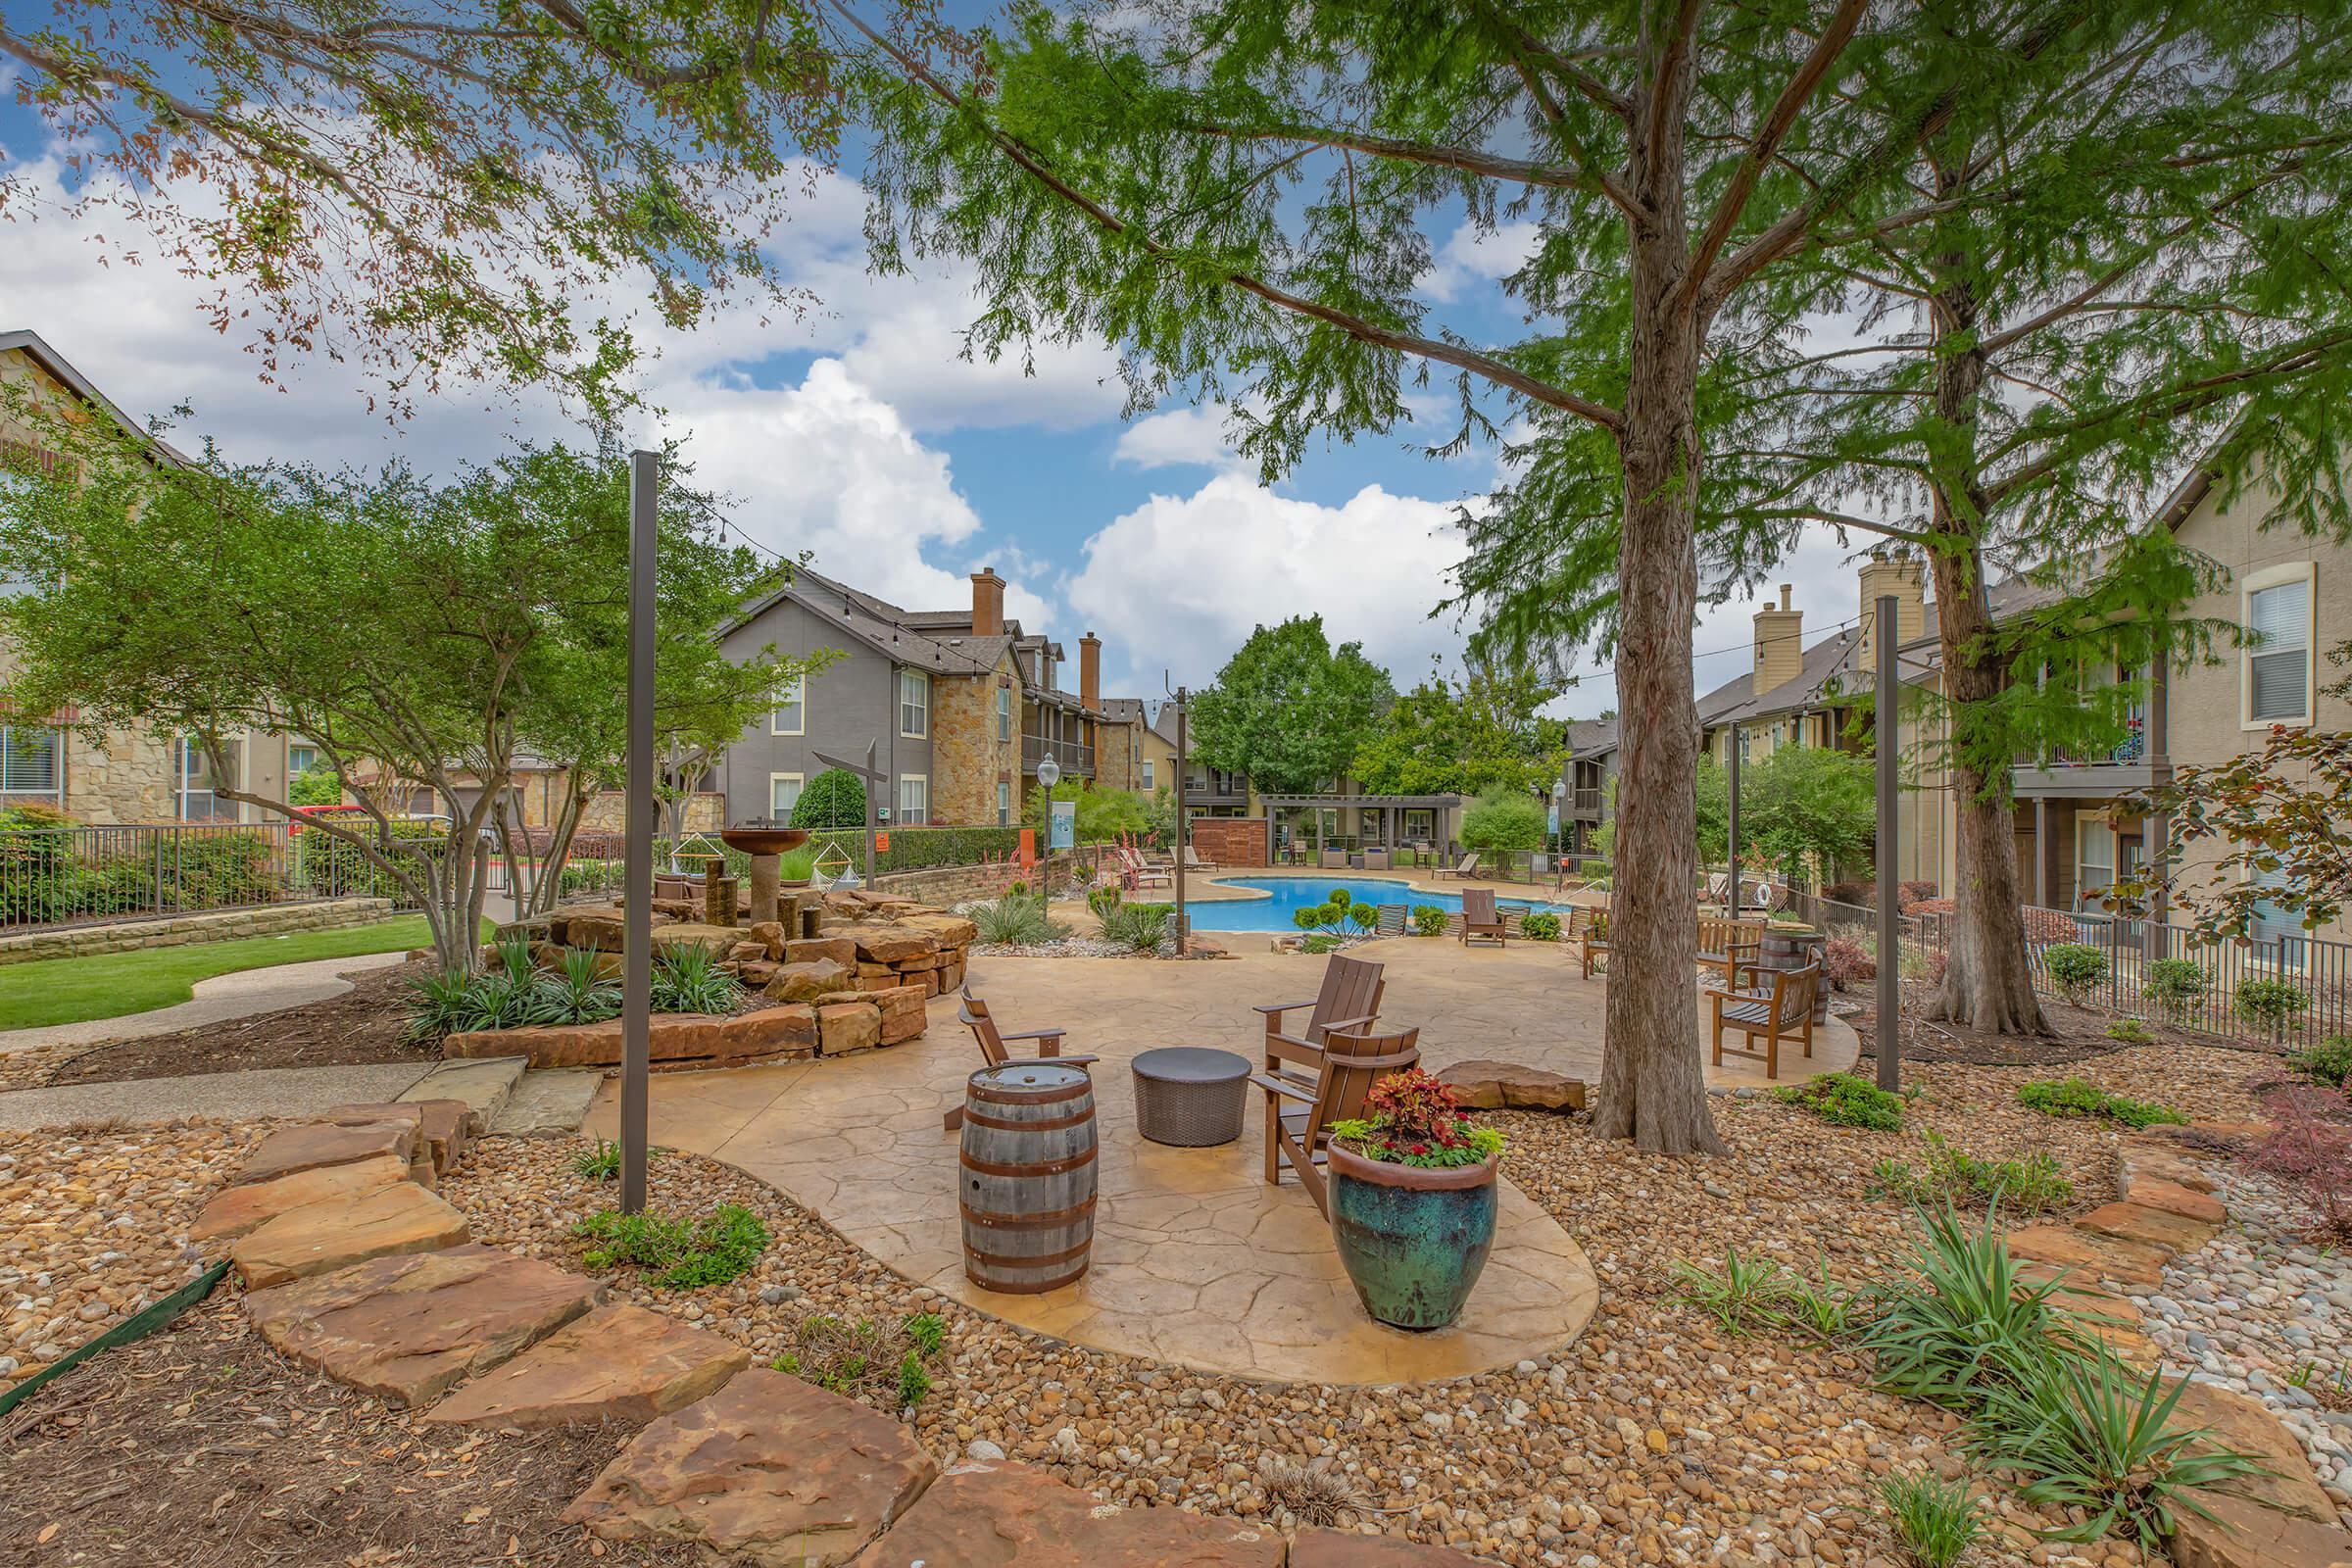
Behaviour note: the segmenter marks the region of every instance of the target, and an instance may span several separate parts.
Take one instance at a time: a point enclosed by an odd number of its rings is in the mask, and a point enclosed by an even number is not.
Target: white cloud
[[[1419,677],[1431,652],[1452,653],[1458,642],[1454,627],[1428,617],[1465,548],[1448,504],[1398,496],[1369,485],[1338,507],[1276,495],[1236,474],[1220,474],[1189,496],[1155,496],[1090,537],[1065,596],[1080,619],[1118,637],[1131,686],[1156,691],[1163,666],[1184,682],[1203,683],[1255,626],[1320,610],[1332,642],[1361,640],[1368,655],[1407,683]]]
[[[1217,405],[1204,405],[1149,415],[1131,422],[1122,430],[1114,450],[1115,460],[1146,468],[1192,464],[1230,467],[1238,461],[1224,434],[1225,413]]]
[[[1434,266],[1423,285],[1437,300],[1451,301],[1475,285],[1494,283],[1518,270],[1536,253],[1541,241],[1541,226],[1531,220],[1500,223],[1488,230],[1468,222],[1461,224],[1434,254]]]

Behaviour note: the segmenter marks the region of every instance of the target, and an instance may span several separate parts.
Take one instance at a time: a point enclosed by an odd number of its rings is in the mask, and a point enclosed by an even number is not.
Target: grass
[[[409,915],[369,925],[64,958],[37,960],[7,966],[7,986],[0,986],[0,1030],[43,1027],[124,1016],[191,1001],[195,982],[223,974],[310,960],[352,956],[430,947],[430,935],[422,915]]]
[[[724,1203],[698,1220],[653,1213],[624,1214],[612,1209],[599,1210],[574,1225],[572,1234],[591,1243],[581,1261],[593,1272],[634,1266],[657,1288],[690,1290],[726,1283],[749,1271],[768,1246],[769,1236],[759,1217],[741,1204]]]
[[[1902,1101],[1870,1082],[1846,1073],[1825,1073],[1799,1084],[1782,1086],[1771,1092],[1778,1101],[1806,1109],[1832,1125],[1886,1131],[1899,1130],[1902,1118]]]
[[[2186,1124],[2188,1117],[2168,1106],[2110,1093],[2078,1076],[2066,1079],[2025,1083],[2016,1094],[2021,1103],[2054,1117],[2091,1117],[2109,1120],[2138,1130],[2157,1124]]]

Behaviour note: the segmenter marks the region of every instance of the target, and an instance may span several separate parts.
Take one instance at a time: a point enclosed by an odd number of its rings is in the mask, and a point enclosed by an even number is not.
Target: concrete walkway
[[[199,1115],[220,1121],[311,1115],[341,1104],[393,1101],[424,1075],[426,1067],[414,1063],[369,1064],[260,1069],[205,1075],[60,1086],[0,1093],[0,1131],[24,1131],[93,1122],[153,1123]]]
[[[354,988],[344,975],[400,964],[406,953],[397,952],[329,958],[235,971],[194,982],[190,1002],[129,1015],[0,1032],[0,1054],[46,1047],[80,1047],[154,1036],[329,1000]]]

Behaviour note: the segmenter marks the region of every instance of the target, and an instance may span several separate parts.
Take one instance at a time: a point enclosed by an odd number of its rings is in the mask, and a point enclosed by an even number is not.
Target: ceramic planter
[[[1405,1329],[1435,1329],[1457,1319],[1489,1256],[1497,1223],[1497,1158],[1446,1170],[1371,1160],[1335,1144],[1329,1151],[1330,1217],[1338,1253],[1369,1315],[1381,1322]]]

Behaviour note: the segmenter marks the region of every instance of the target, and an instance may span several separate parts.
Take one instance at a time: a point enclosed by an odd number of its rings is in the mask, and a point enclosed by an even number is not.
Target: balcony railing
[[[1605,791],[1598,788],[1579,788],[1571,791],[1572,812],[1580,818],[1597,818],[1603,813]]]
[[[1022,766],[1025,774],[1034,775],[1044,756],[1052,754],[1063,775],[1095,777],[1095,748],[1081,743],[1056,740],[1025,734],[1022,739]]]

